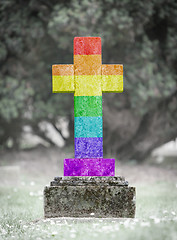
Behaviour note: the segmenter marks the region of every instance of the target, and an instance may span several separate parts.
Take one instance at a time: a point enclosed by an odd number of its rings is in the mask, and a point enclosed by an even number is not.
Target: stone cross
[[[106,65],[102,65],[101,46],[101,38],[97,37],[74,37],[74,64],[63,65],[52,65],[52,77],[53,93],[74,92],[74,125],[75,147],[75,159],[64,159],[64,176],[115,176],[115,159],[103,159],[103,132],[102,109],[102,92],[123,92],[123,65],[116,65],[112,64]]]

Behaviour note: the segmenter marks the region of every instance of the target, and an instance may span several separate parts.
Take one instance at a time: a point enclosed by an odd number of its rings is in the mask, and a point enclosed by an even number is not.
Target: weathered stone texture
[[[44,211],[45,217],[101,217],[105,218],[110,217],[114,217],[133,218],[135,215],[135,187],[128,187],[128,182],[121,177],[70,177],[70,179],[66,177],[59,178],[55,178],[54,182],[51,182],[51,186],[46,186],[44,190]]]

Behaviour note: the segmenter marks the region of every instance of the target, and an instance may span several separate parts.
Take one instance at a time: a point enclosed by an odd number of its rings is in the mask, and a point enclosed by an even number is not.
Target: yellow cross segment
[[[78,76],[75,76],[75,96],[102,96],[101,83],[101,75],[82,75]]]

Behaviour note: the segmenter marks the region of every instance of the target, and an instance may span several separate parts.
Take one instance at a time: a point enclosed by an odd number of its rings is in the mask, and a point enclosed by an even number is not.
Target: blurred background
[[[177,211],[176,207],[177,191],[177,56],[177,0],[135,0],[31,0],[0,0],[0,207],[0,238],[5,239],[62,239],[96,239],[117,239],[117,235],[123,239],[132,239],[133,233],[136,240],[147,239],[176,239],[177,233]],[[74,128],[73,124],[74,114],[74,94],[64,93],[52,94],[51,64],[73,64],[73,40],[75,36],[101,36],[102,43],[103,64],[124,64],[124,93],[103,93],[104,157],[112,157],[116,159],[116,175],[124,176],[137,191],[136,206],[136,221],[132,225],[126,221],[124,227],[120,224],[113,223],[102,225],[98,222],[95,226],[90,224],[66,224],[58,226],[52,222],[48,224],[39,223],[38,219],[43,219],[43,190],[45,185],[50,183],[54,177],[63,175],[63,159],[74,157]]]
[[[170,155],[170,150],[175,160],[177,156],[177,149],[175,141],[177,134],[177,39],[176,31],[177,21],[177,3],[173,0],[158,0],[144,1],[138,0],[134,1],[128,0],[119,1],[113,0],[75,0],[71,1],[43,0],[1,0],[0,5],[0,150],[1,154],[13,150],[24,151],[38,147],[47,148],[55,146],[57,150],[64,147],[64,151],[74,156],[73,115],[73,94],[66,93],[60,94],[52,94],[51,75],[51,64],[73,64],[73,37],[78,36],[100,36],[102,40],[103,63],[119,63],[124,65],[124,92],[120,94],[114,93],[103,93],[104,149],[104,154],[115,157],[121,160],[135,160],[140,163],[147,158],[158,155],[158,161],[162,161],[165,155]],[[169,143],[163,148],[151,152],[166,143]],[[159,156],[159,152],[164,152],[163,156]]]

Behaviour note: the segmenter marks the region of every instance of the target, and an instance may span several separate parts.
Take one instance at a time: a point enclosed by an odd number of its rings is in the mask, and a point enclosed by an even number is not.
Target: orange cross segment
[[[101,63],[102,65],[101,55],[74,55],[74,62],[75,74],[76,76],[81,75],[101,75]]]

